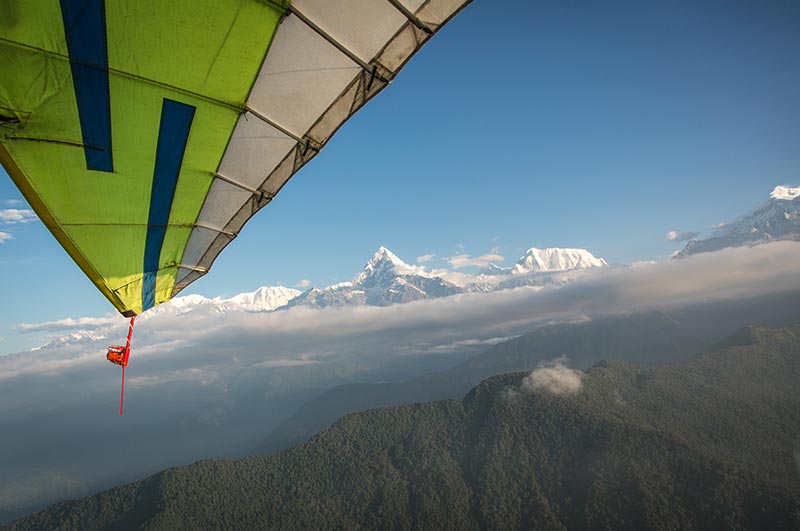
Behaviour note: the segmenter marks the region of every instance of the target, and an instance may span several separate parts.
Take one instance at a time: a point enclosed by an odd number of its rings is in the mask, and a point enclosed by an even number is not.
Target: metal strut
[[[416,27],[429,35],[433,34],[433,30],[424,23],[413,13],[407,8],[398,0],[387,0],[399,11]]]

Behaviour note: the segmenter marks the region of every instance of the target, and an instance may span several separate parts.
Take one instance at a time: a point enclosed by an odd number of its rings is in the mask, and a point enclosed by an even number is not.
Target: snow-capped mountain
[[[679,258],[698,253],[714,251],[729,247],[758,244],[778,240],[791,240],[800,241],[800,187],[777,186],[770,195],[770,199],[752,212],[740,217],[734,221],[720,226],[706,239],[689,241],[685,248],[675,256]]]
[[[301,306],[317,308],[366,305],[379,306],[436,298],[467,292],[487,292],[527,285],[563,284],[565,280],[542,274],[607,266],[606,262],[585,249],[568,249],[556,248],[544,249],[530,248],[512,268],[504,268],[491,264],[492,270],[476,277],[461,277],[458,284],[446,278],[446,274],[434,274],[421,267],[408,264],[382,245],[368,261],[361,272],[351,280],[322,288],[313,287],[304,292],[284,287],[262,287],[253,292],[243,293],[228,299],[210,299],[197,295],[179,297],[148,312],[152,316],[162,313],[181,314],[203,307],[215,312],[243,311],[256,312]]]
[[[283,286],[263,286],[252,292],[241,293],[230,298],[208,298],[195,294],[179,296],[144,313],[140,319],[151,319],[163,314],[179,315],[197,310],[202,308],[219,313],[225,313],[231,311],[262,312],[271,311],[284,306],[292,299],[300,295],[301,291]]]
[[[220,304],[228,309],[247,311],[270,311],[285,306],[288,302],[303,293],[298,290],[281,286],[264,286],[252,292],[242,293],[231,298],[221,300]]]
[[[138,319],[146,321],[199,312],[218,316],[221,320],[228,312],[269,312],[299,306],[315,308],[368,305],[381,306],[444,297],[461,293],[485,293],[524,286],[565,285],[586,270],[607,265],[605,261],[582,249],[544,249],[530,248],[513,267],[507,269],[491,264],[491,272],[473,275],[440,271],[430,272],[421,266],[409,265],[385,247],[380,247],[357,276],[350,281],[336,284],[323,288],[311,288],[304,292],[282,286],[266,286],[228,298],[209,298],[194,294],[177,297],[142,314]],[[124,335],[127,325],[122,319],[112,324],[101,324],[63,336],[43,346],[47,347],[57,344],[86,345],[101,342]]]
[[[319,308],[331,306],[347,306],[364,305],[379,306],[447,296],[464,291],[450,282],[426,272],[423,268],[407,264],[385,247],[380,247],[364,267],[363,271],[351,281],[337,284],[322,289],[312,288],[289,302],[288,306],[309,306]]]
[[[492,263],[483,273],[490,275],[525,275],[537,272],[550,272],[592,268],[593,267],[604,267],[608,265],[604,259],[595,257],[590,251],[584,249],[566,248],[553,248],[539,249],[531,246],[512,268],[503,268]]]

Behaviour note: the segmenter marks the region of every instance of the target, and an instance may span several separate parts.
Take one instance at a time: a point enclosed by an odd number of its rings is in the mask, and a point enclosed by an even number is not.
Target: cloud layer
[[[481,268],[486,267],[491,263],[503,262],[506,258],[496,253],[488,253],[474,258],[467,254],[461,254],[448,258],[447,261],[453,269],[460,269],[468,267],[476,267]]]
[[[135,339],[142,366],[152,350],[159,367],[172,364],[173,368],[223,363],[218,352],[237,352],[241,362],[300,359],[332,363],[347,359],[436,352],[444,345],[513,335],[525,331],[538,323],[633,311],[638,309],[744,297],[800,288],[800,242],[776,242],[759,246],[699,254],[685,259],[597,270],[584,274],[565,286],[530,286],[489,293],[473,293],[385,307],[356,307],[315,309],[300,307],[265,313],[234,312],[223,314],[203,307],[186,314],[165,314],[150,318],[146,314],[140,318]],[[109,339],[124,337],[126,322],[120,317],[64,319],[47,323],[18,325],[19,330],[31,332],[76,330],[71,337],[61,338],[47,356],[23,354],[0,359],[0,378],[41,369],[51,363],[66,371],[71,363],[82,364],[70,354],[74,349],[85,353],[88,346],[102,351]],[[194,348],[191,360],[179,354],[186,348]],[[99,335],[96,326],[105,326]]]

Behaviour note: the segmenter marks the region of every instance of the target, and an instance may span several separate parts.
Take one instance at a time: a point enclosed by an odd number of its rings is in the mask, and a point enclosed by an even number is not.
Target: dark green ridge
[[[462,399],[469,390],[486,378],[503,373],[533,370],[540,362],[566,355],[570,367],[585,369],[604,359],[654,365],[680,363],[694,359],[709,348],[744,326],[755,323],[778,327],[800,322],[800,291],[782,293],[740,300],[699,304],[668,310],[652,311],[597,318],[587,322],[550,325],[497,345],[446,371],[425,375],[401,382],[383,383],[352,383],[335,387],[310,400],[289,418],[271,431],[253,453],[266,455],[297,445],[330,426],[343,415],[372,408],[448,399]]]
[[[278,454],[233,461],[206,461],[175,469],[79,501],[61,503],[10,524],[9,529],[657,529],[800,529],[800,471],[794,455],[800,448],[800,326],[778,329],[749,326],[690,363],[667,366],[638,366],[615,361],[599,363],[586,373],[582,391],[572,396],[519,392],[526,373],[505,374],[483,381],[463,399],[380,409],[347,415],[307,443]]]

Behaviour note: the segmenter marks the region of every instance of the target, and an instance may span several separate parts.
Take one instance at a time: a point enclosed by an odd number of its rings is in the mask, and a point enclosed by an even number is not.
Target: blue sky
[[[529,246],[585,247],[612,263],[664,258],[683,245],[666,239],[667,231],[705,231],[714,223],[729,220],[762,203],[776,184],[800,184],[800,31],[800,5],[796,1],[610,2],[518,1],[501,3],[476,0],[411,61],[395,82],[339,131],[323,152],[287,185],[275,201],[255,217],[218,259],[211,273],[183,292],[227,296],[263,285],[294,285],[304,278],[319,286],[351,278],[380,244],[412,263],[420,255],[435,254],[434,262],[462,252],[477,256],[495,249],[511,263]],[[15,324],[110,313],[114,311],[38,222],[0,225],[14,237],[0,244],[3,303],[0,312],[0,354],[34,346],[35,340],[14,331]],[[3,202],[22,199],[4,172],[0,176],[0,209],[24,208]]]

